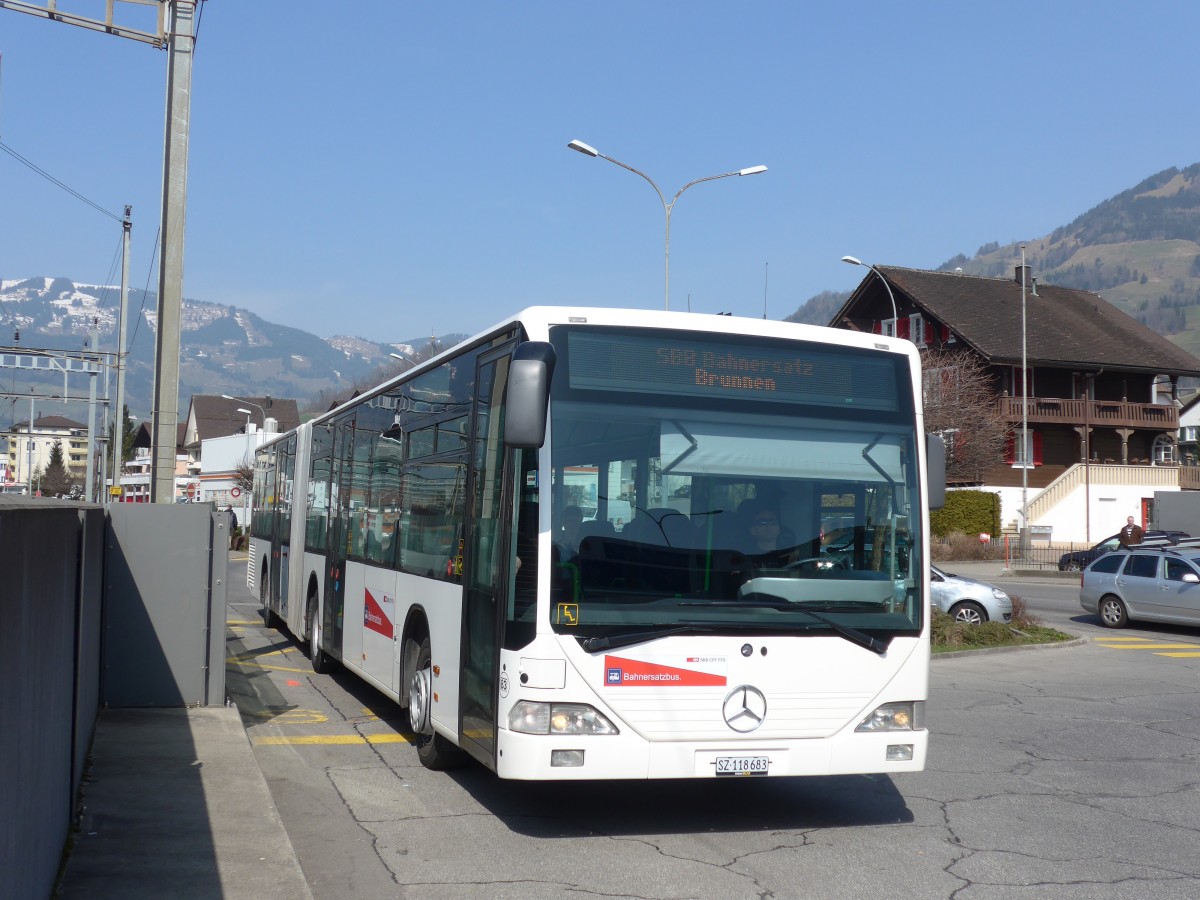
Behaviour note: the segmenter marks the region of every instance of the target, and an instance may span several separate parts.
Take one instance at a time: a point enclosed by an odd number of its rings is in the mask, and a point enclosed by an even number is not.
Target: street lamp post
[[[1027,559],[1030,539],[1029,532],[1027,495],[1028,491],[1028,469],[1030,462],[1028,427],[1028,396],[1029,384],[1027,354],[1027,333],[1026,288],[1027,276],[1025,256],[1026,243],[1021,243],[1021,361],[1022,414],[1021,460],[1022,480],[1021,521],[1022,525],[1021,544],[1022,559]]]
[[[893,321],[898,323],[898,315],[896,302],[891,288],[887,280],[874,265],[865,263],[855,257],[847,255],[840,258],[844,263],[867,268],[875,274],[884,285],[892,305],[893,313]],[[893,337],[895,333],[895,327],[894,325]]]
[[[263,426],[265,429],[266,416],[263,407],[251,401],[229,395],[221,394],[221,398],[231,401],[244,404],[255,407],[263,415]],[[246,410],[238,409],[237,412],[247,412]]]
[[[246,451],[245,456],[246,464],[253,467],[253,456],[251,448],[250,425],[252,413],[250,409],[238,408],[236,412],[245,414],[247,418],[245,427],[246,445]],[[250,502],[250,498],[248,495],[241,505],[242,507],[242,522],[245,523],[245,527],[249,528]]]
[[[767,167],[763,165],[754,166],[694,180],[680,188],[669,203],[656,183],[646,174],[631,166],[604,154],[589,145],[578,140],[572,140],[567,147],[592,158],[599,157],[638,175],[647,181],[654,189],[663,205],[665,216],[664,266],[664,309],[669,311],[669,243],[671,214],[674,204],[686,189],[700,183],[733,176],[742,176],[759,174],[767,171]]]

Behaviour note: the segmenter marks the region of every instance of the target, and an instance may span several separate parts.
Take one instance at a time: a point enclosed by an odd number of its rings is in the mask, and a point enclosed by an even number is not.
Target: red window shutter
[[[882,322],[877,320],[873,322],[872,327],[872,333],[875,334],[880,335],[883,333],[883,329]]]
[[[896,323],[896,336],[903,339],[908,339],[910,336],[910,320],[906,317],[900,317]]]
[[[1035,466],[1039,466],[1043,464],[1042,434],[1039,432],[1033,432],[1031,436],[1033,447],[1033,462]]]
[[[1005,452],[1005,462],[1010,465],[1015,463],[1015,436],[1011,433],[1006,437]]]
[[[935,326],[931,323],[926,322],[924,326],[924,343],[927,345],[932,345],[936,339],[936,331]]]
[[[950,341],[951,333],[949,327],[944,324],[941,329],[941,338],[944,343]]]

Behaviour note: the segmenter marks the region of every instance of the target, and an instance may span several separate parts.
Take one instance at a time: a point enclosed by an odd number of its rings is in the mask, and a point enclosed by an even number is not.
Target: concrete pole
[[[194,28],[195,0],[170,0],[169,55],[161,231],[162,246],[158,292],[155,380],[152,420],[151,502],[171,504],[175,502],[175,458],[179,412],[180,339],[186,205],[186,190]]]
[[[96,416],[97,394],[97,379],[99,372],[98,367],[89,372],[88,439],[88,448],[86,469],[85,490],[84,495],[88,502],[94,502],[96,498],[94,493],[95,485]]]
[[[131,206],[126,205],[123,223],[122,263],[121,275],[119,323],[118,330],[119,334],[116,358],[116,407],[114,419],[112,458],[112,483],[114,488],[119,487],[123,458],[124,409],[125,377],[125,361],[127,345],[128,299],[128,276],[130,257],[131,217]],[[106,504],[111,501],[112,493],[102,501]]]

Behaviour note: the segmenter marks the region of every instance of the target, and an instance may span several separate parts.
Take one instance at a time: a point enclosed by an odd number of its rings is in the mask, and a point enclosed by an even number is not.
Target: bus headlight
[[[920,730],[924,727],[924,702],[905,701],[885,704],[877,708],[857,726],[856,732],[887,732]]]
[[[530,734],[555,735],[602,735],[619,734],[618,730],[606,717],[593,707],[584,704],[539,702],[524,699],[515,704],[508,716],[509,730]]]

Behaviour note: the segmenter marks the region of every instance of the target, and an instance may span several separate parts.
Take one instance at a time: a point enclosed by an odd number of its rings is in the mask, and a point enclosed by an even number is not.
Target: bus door
[[[282,594],[280,576],[286,535],[281,535],[279,509],[283,478],[279,461],[279,452],[277,448],[272,450],[272,457],[275,464],[270,474],[270,496],[268,512],[269,533],[271,541],[268,582],[270,595],[270,608],[277,612],[281,610],[281,598],[286,595]]]
[[[325,646],[334,650],[336,659],[341,659],[342,647],[343,615],[345,602],[346,568],[350,535],[350,505],[352,493],[350,482],[353,472],[353,451],[355,420],[337,422],[334,430],[331,466],[331,488],[328,538],[326,548],[326,568],[322,630]]]
[[[496,688],[500,641],[510,573],[513,509],[511,491],[506,489],[512,479],[506,475],[503,437],[504,399],[512,344],[479,357],[475,382],[475,416],[472,424],[470,506],[465,550],[462,667],[460,706],[460,745],[485,764],[496,767]]]

